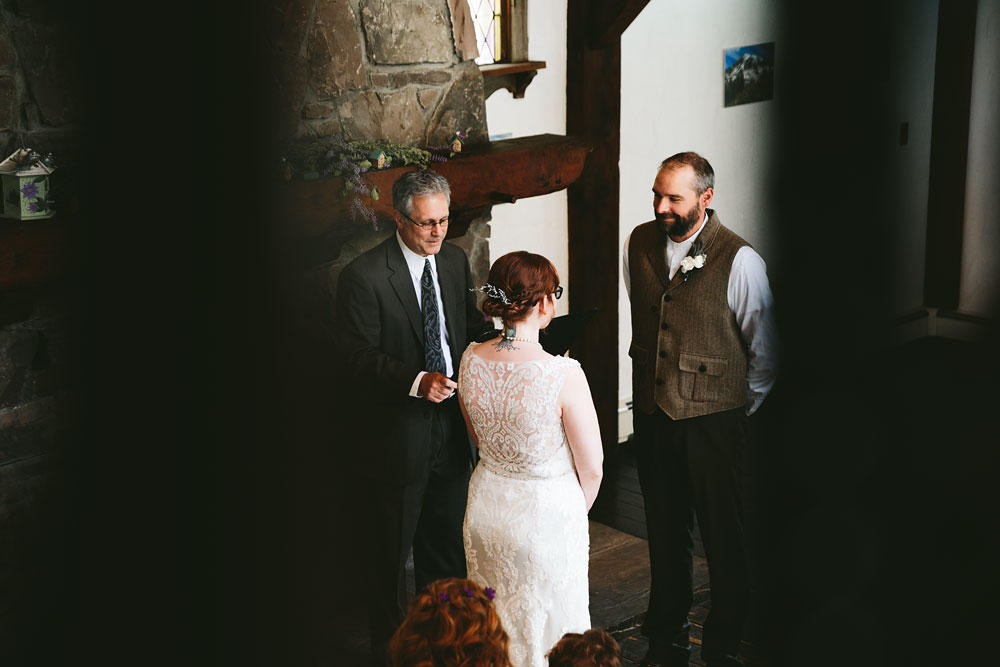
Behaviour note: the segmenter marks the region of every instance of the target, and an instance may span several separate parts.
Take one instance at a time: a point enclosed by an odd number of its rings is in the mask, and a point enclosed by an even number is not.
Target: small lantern
[[[386,167],[387,156],[384,150],[376,149],[369,154],[368,159],[375,169],[382,169]]]
[[[21,220],[51,218],[54,214],[49,197],[49,176],[54,169],[51,155],[43,156],[28,148],[21,148],[0,163],[0,178],[2,182],[3,207],[0,216]]]
[[[464,142],[464,135],[461,133],[455,133],[449,141],[449,143],[452,153],[457,153],[461,152]]]

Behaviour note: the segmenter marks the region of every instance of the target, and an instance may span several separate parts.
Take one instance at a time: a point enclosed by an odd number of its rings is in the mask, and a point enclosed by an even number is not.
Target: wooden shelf
[[[564,189],[579,177],[591,147],[579,138],[545,134],[491,142],[468,147],[445,162],[433,162],[431,168],[448,179],[451,189],[451,216],[453,223],[449,228],[449,238],[463,235],[471,221],[480,216],[492,205],[550,193]],[[338,176],[312,181],[295,181],[277,184],[272,202],[283,232],[290,237],[318,237],[330,235],[353,234],[363,222],[352,222],[350,212],[354,195],[341,196],[345,181]],[[392,186],[402,174],[415,169],[411,166],[366,172],[364,178],[369,187],[378,187],[380,195],[377,201],[365,195],[362,202],[374,209],[380,225],[393,225]]]
[[[501,88],[509,90],[516,99],[524,98],[524,93],[531,81],[536,75],[538,70],[546,67],[546,63],[542,61],[524,61],[511,63],[498,63],[480,66],[480,70],[484,78],[484,89],[486,98]]]
[[[73,217],[65,212],[47,219],[24,221],[0,219],[0,290],[4,291],[38,286],[62,275],[72,266],[72,229]]]

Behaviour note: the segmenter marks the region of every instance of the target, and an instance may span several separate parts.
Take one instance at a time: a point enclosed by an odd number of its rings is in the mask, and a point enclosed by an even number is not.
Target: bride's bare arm
[[[458,393],[455,397],[459,402],[464,420],[466,425],[467,431],[478,449],[479,446],[478,438],[473,427],[464,402],[460,393]]]
[[[560,405],[562,409],[562,419],[577,470],[578,477],[585,497],[588,513],[596,499],[603,475],[603,451],[598,420],[586,376],[581,368],[577,367],[570,371],[560,394]]]

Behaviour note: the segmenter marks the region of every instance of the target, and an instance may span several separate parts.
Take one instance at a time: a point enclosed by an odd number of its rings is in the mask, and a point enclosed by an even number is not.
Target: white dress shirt
[[[436,294],[439,315],[441,346],[446,365],[446,373],[450,378],[454,373],[453,364],[444,314],[443,305],[435,255],[424,257],[413,252],[403,241],[397,231],[395,235],[407,265],[415,290],[418,308],[422,311],[421,296],[422,292],[421,281],[425,260],[429,260]],[[409,396],[420,397],[418,392],[420,381],[427,371],[420,371],[411,386]]]
[[[766,265],[760,255],[749,246],[744,246],[739,249],[734,258],[730,273],[727,291],[728,306],[734,315],[748,349],[747,391],[748,397],[746,414],[750,415],[758,409],[773,385],[777,370],[776,329],[773,316],[773,299],[766,273]],[[708,219],[707,213],[697,232],[687,239],[678,243],[667,237],[665,261],[672,279],[695,241],[703,229]],[[629,250],[630,233],[624,242],[623,261],[623,274],[626,290],[630,296]]]

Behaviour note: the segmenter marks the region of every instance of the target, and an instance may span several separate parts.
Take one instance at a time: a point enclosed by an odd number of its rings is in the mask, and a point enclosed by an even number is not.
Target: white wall
[[[487,120],[490,136],[509,133],[514,137],[548,133],[564,135],[566,125],[566,62],[567,0],[531,0],[528,5],[529,58],[546,62],[546,68],[541,70],[527,88],[524,99],[514,99],[507,90],[498,90],[486,100]],[[568,288],[568,236],[566,191],[520,200],[513,204],[495,205],[492,210],[490,249],[491,262],[507,252],[525,250],[543,255],[551,260],[559,273],[563,286]],[[557,315],[568,313],[568,293],[557,304]]]
[[[897,263],[891,274],[894,281],[892,292],[892,305],[896,315],[903,315],[923,307],[931,133],[937,32],[938,0],[895,0],[889,71],[892,104],[891,111],[892,126],[885,128],[886,146],[889,151],[886,191],[890,216],[890,238],[894,239],[893,255]],[[899,144],[899,124],[903,122],[909,122],[908,144]]]
[[[996,315],[1000,300],[1000,262],[995,251],[1000,245],[1000,131],[998,119],[1000,104],[1000,0],[979,0],[978,7],[973,73],[968,164],[960,296],[960,310],[971,314]]]
[[[622,36],[620,247],[633,227],[653,218],[651,188],[657,166],[665,158],[679,151],[694,150],[708,159],[717,174],[713,206],[723,222],[753,245],[768,263],[774,241],[768,222],[769,157],[777,139],[773,100],[725,108],[723,104],[723,53],[726,48],[775,41],[775,100],[782,96],[782,46],[775,3],[764,0],[652,0]],[[631,333],[628,299],[620,279],[619,322],[619,397],[625,398],[631,395],[631,364],[627,354]]]

